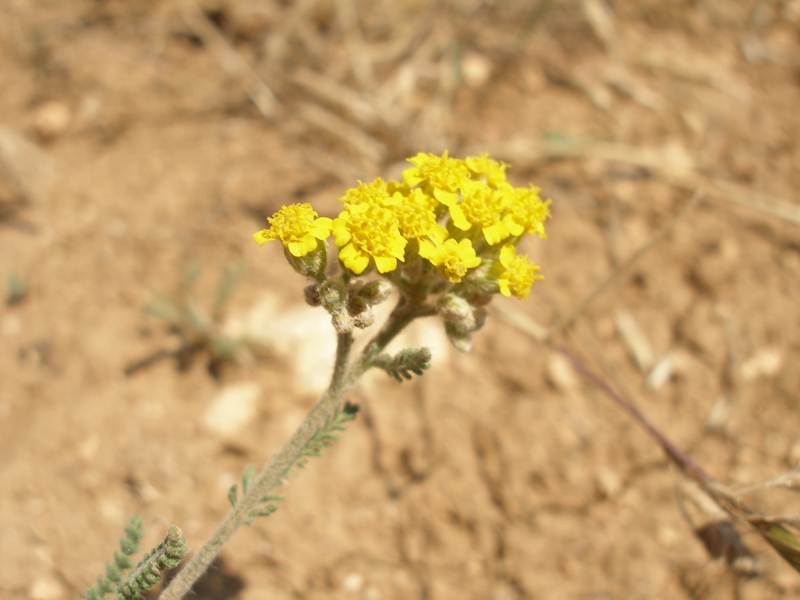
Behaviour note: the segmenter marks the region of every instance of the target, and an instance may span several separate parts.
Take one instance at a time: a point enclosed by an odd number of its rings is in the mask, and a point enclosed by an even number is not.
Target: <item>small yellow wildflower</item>
[[[436,247],[431,253],[428,259],[434,266],[442,267],[446,276],[451,283],[458,283],[466,274],[468,269],[476,267],[481,264],[481,260],[476,254],[469,239],[464,239],[458,242],[454,239],[450,238],[441,245]]]
[[[403,237],[408,240],[417,239],[419,243],[419,255],[425,258],[429,257],[434,248],[443,243],[448,236],[447,230],[437,222],[435,209],[438,204],[436,200],[427,195],[420,188],[415,188],[406,195],[396,192],[393,198],[395,198],[394,209],[398,219],[399,229]]]
[[[505,163],[496,161],[488,157],[488,153],[484,153],[477,157],[466,157],[465,162],[475,178],[479,180],[483,180],[491,186],[496,187],[506,182],[506,177],[505,172],[509,165]]]
[[[370,183],[358,182],[359,186],[347,190],[344,196],[337,199],[343,201],[346,205],[369,204],[384,206],[391,202],[391,197],[386,183],[381,178],[377,178],[376,180]]]
[[[470,172],[463,160],[449,158],[446,150],[440,158],[432,154],[420,153],[407,161],[416,166],[406,169],[403,173],[403,179],[410,186],[421,184],[429,186],[432,190],[432,194],[438,201],[447,206],[452,206],[458,202],[457,192],[463,182],[470,180]]]
[[[343,212],[332,222],[332,231],[336,246],[340,247],[339,258],[345,266],[357,275],[363,273],[372,258],[379,272],[386,273],[396,269],[398,260],[404,260],[404,253],[407,240],[400,234],[397,216],[393,210],[376,204],[364,202],[357,204],[347,204]]]
[[[528,259],[527,255],[517,256],[515,248],[512,244],[506,244],[502,247],[499,258],[501,265],[506,269],[498,279],[500,293],[507,297],[513,295],[520,299],[525,299],[529,294],[533,281],[543,279],[543,277],[535,273],[540,269]]]
[[[500,188],[506,199],[506,204],[509,211],[510,219],[519,228],[519,232],[512,231],[512,235],[519,235],[524,232],[531,235],[536,234],[542,239],[547,239],[543,222],[550,216],[549,208],[551,201],[542,201],[539,195],[539,188],[534,187],[526,188],[514,188],[509,185],[505,185]]]
[[[512,220],[511,215],[504,215],[506,200],[505,194],[492,190],[487,184],[480,181],[467,181],[462,184],[462,202],[449,207],[451,218],[454,225],[463,230],[469,230],[474,224],[480,227],[488,244],[493,245],[512,235],[518,235],[522,233],[522,227],[518,225]]]
[[[318,213],[307,203],[284,206],[276,213],[267,219],[270,225],[270,229],[265,229],[255,233],[252,238],[261,246],[267,241],[279,239],[294,257],[302,257],[316,249],[318,244],[317,240],[324,240],[330,235],[332,227],[332,219],[325,217],[318,217]]]

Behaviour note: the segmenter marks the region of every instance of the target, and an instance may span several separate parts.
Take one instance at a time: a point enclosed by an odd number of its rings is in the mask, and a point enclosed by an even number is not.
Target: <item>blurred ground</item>
[[[302,285],[275,247],[258,248],[249,237],[282,202],[310,201],[325,215],[336,211],[335,198],[358,179],[399,176],[405,156],[448,149],[456,157],[486,151],[511,163],[514,183],[535,182],[554,203],[548,240],[527,247],[547,276],[528,301],[511,305],[546,326],[570,311],[703,188],[706,196],[613,287],[585,309],[564,341],[600,364],[660,427],[721,481],[740,486],[767,480],[800,462],[800,249],[796,198],[800,183],[800,2],[741,0],[385,1],[338,0],[161,2],[6,0],[0,6],[0,276],[28,293],[0,310],[0,597],[45,600],[75,598],[102,571],[130,514],[142,515],[151,547],[174,522],[197,549],[227,509],[226,491],[245,465],[265,462],[317,398],[332,335],[322,315],[302,309]],[[711,560],[680,513],[674,472],[650,438],[560,359],[500,319],[492,319],[468,356],[450,350],[433,322],[410,333],[435,349],[434,370],[406,384],[372,374],[351,397],[365,408],[339,444],[293,479],[278,513],[238,533],[197,598],[515,599],[640,598],[765,599],[797,596],[800,578],[751,532],[744,535],[762,570],[750,580]],[[175,344],[164,323],[141,310],[154,293],[175,290],[192,264],[201,264],[197,295],[210,304],[218,273],[241,261],[247,270],[224,312],[230,327],[267,340],[267,356],[226,365],[215,379],[199,358],[181,372],[167,359],[124,377],[127,365]],[[236,431],[222,432],[206,419],[215,397],[230,387],[257,402]],[[764,510],[796,514],[796,498],[772,492],[759,499]],[[646,338],[636,364],[631,355],[631,317]],[[647,375],[664,360],[662,381]]]

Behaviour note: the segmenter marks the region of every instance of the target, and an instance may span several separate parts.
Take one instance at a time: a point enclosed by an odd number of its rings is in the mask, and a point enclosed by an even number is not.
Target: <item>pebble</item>
[[[461,62],[461,70],[464,81],[470,88],[477,89],[483,87],[489,79],[493,69],[493,65],[490,59],[483,55],[475,52],[466,52]]]
[[[241,382],[226,386],[215,396],[203,417],[203,425],[211,432],[221,437],[229,437],[237,433],[255,418],[257,411],[257,402],[261,392],[261,386],[254,382]]]
[[[559,391],[563,393],[569,393],[574,391],[579,385],[579,378],[577,374],[569,360],[560,354],[552,354],[548,359],[546,367],[547,380]]]
[[[361,590],[364,582],[364,579],[362,575],[357,573],[349,573],[343,580],[342,584],[342,588],[345,592],[352,593],[356,593]]]
[[[57,101],[48,101],[41,105],[37,108],[34,117],[34,129],[39,136],[44,139],[53,139],[63,134],[68,127],[72,119],[71,111],[65,102]]]
[[[781,368],[783,363],[783,356],[780,349],[772,347],[758,349],[750,358],[741,363],[740,372],[743,380],[750,381],[764,377],[768,378],[777,375]]]
[[[29,589],[28,596],[29,600],[60,600],[66,596],[66,591],[62,583],[52,574],[48,574],[40,577],[35,580]]]
[[[600,466],[595,473],[595,482],[597,490],[601,497],[606,498],[610,498],[616,495],[622,487],[622,481],[618,473],[607,466]]]

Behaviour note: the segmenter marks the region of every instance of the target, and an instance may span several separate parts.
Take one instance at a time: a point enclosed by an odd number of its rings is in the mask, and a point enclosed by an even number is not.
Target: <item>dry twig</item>
[[[181,16],[190,28],[214,57],[222,69],[239,84],[264,117],[270,119],[275,117],[280,104],[268,86],[248,63],[229,43],[214,25],[194,2],[188,1],[181,6]]]

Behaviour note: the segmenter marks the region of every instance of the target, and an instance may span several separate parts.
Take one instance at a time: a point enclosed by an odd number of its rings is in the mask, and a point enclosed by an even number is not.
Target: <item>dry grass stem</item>
[[[655,356],[652,346],[638,321],[631,311],[627,309],[619,308],[615,314],[615,322],[619,333],[623,341],[636,364],[642,372],[647,372],[652,368],[655,362]]]
[[[186,23],[217,61],[220,67],[233,79],[239,84],[264,117],[268,119],[274,118],[279,107],[279,102],[266,84],[242,56],[236,51],[197,5],[193,2],[187,2],[181,6],[181,15]]]
[[[275,26],[274,33],[266,37],[264,44],[265,63],[263,67],[267,73],[273,73],[281,71],[280,66],[287,59],[289,44],[299,31],[307,25],[312,12],[320,0],[299,0],[284,12],[283,17]]]
[[[379,163],[386,157],[386,147],[369,134],[349,123],[333,113],[315,104],[307,102],[300,102],[297,106],[297,115],[306,122],[332,135],[370,160]]]
[[[361,94],[327,76],[317,73],[305,68],[300,68],[289,76],[292,82],[315,95],[320,99],[343,109],[359,122],[363,127],[373,127],[382,121],[373,104]]]
[[[336,0],[335,4],[339,23],[341,27],[352,73],[362,89],[371,90],[377,88],[374,69],[370,54],[365,51],[365,45],[359,22],[356,6],[354,0]]]

